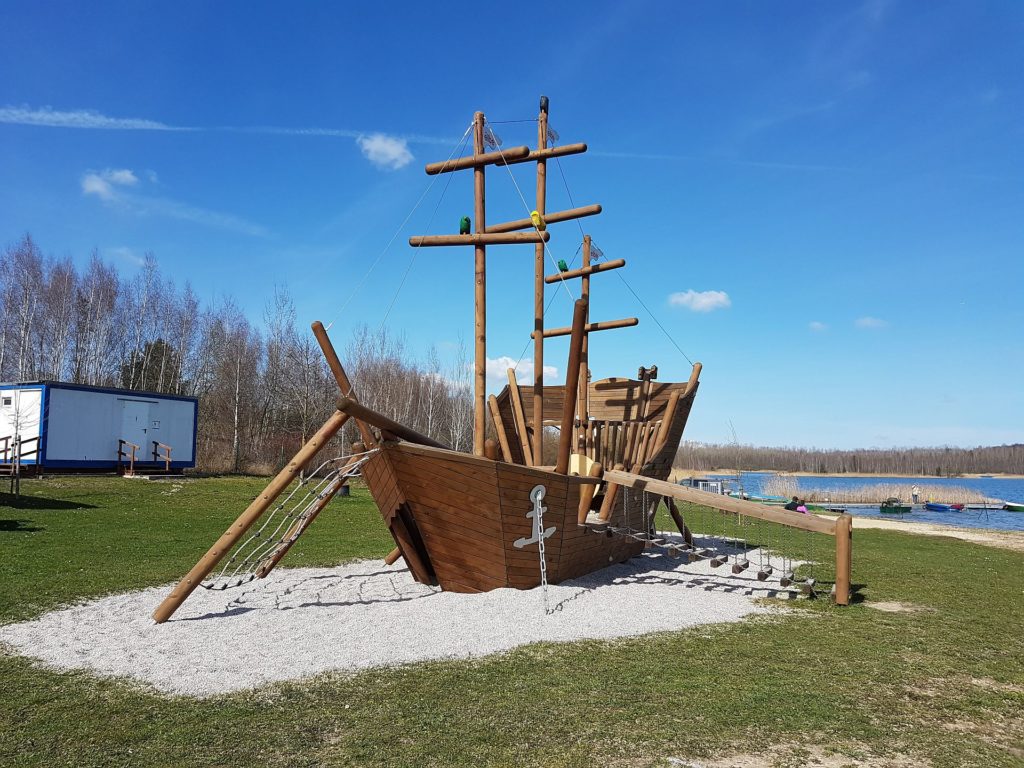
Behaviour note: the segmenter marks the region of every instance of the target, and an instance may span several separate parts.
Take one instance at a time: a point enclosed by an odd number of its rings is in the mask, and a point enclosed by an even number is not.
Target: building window
[[[2,405],[5,406],[10,406],[12,403],[12,398],[10,397],[3,397],[2,401]]]

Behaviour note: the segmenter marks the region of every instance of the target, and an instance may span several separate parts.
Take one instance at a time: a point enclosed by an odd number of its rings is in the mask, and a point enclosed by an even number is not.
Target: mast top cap
[[[549,100],[547,96],[543,95],[540,98],[540,111],[545,114],[549,113],[548,112],[549,106]]]

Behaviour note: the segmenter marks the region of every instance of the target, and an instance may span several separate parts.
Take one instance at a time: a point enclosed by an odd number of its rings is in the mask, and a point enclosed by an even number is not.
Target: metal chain
[[[543,523],[543,516],[545,508],[542,503],[546,490],[544,485],[538,485],[531,491],[531,498],[534,503],[534,534],[538,540],[538,545],[541,581],[543,596],[544,612],[546,616],[550,613],[549,606],[548,586],[545,547],[545,531]]]

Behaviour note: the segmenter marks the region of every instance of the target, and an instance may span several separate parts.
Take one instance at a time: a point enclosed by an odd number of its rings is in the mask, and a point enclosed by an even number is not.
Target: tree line
[[[834,450],[684,442],[677,453],[676,466],[706,472],[722,469],[743,470],[771,470],[783,472],[812,472],[824,474],[876,474],[953,476],[976,473],[995,473],[1024,474],[1024,444],[969,448],[911,448]]]
[[[199,397],[197,460],[203,470],[268,472],[284,464],[332,413],[338,389],[310,330],[298,324],[295,306],[286,288],[276,288],[264,310],[262,327],[252,323],[230,297],[203,305],[187,281],[180,287],[162,274],[155,256],[147,252],[137,273],[128,279],[93,251],[85,267],[78,269],[71,258],[46,256],[29,234],[3,249],[0,266],[0,381],[50,380]],[[472,404],[466,364],[462,360],[445,368],[434,349],[420,362],[388,331],[363,328],[352,330],[338,349],[360,400],[459,450],[472,444]],[[358,438],[354,425],[347,425],[329,451],[339,456]]]

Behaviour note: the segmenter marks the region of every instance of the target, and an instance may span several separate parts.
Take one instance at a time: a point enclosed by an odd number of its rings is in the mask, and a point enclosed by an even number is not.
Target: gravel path
[[[388,568],[382,561],[360,561],[329,569],[280,569],[263,581],[238,589],[214,592],[199,589],[167,624],[156,626],[149,617],[171,585],[102,598],[89,603],[54,611],[30,622],[0,627],[0,640],[16,651],[63,670],[82,668],[103,675],[132,677],[166,693],[205,697],[328,672],[348,672],[433,659],[481,657],[539,641],[569,642],[582,639],[626,637],[711,623],[738,621],[749,615],[777,610],[754,602],[754,597],[790,595],[778,591],[778,570],[768,582],[756,581],[757,552],[750,552],[751,568],[736,577],[724,566],[712,571],[706,561],[687,565],[661,554],[647,554],[588,576],[548,588],[552,613],[544,615],[541,590],[502,589],[476,595],[449,593],[415,583],[401,562]]]

